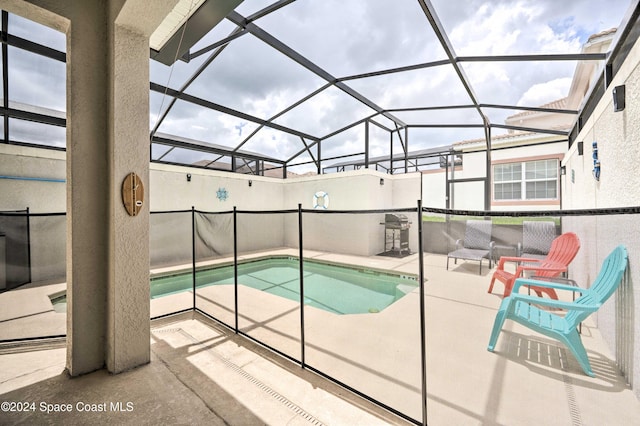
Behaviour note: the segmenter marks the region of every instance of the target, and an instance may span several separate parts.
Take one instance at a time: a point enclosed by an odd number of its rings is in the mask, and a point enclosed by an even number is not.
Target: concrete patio
[[[405,420],[390,413],[323,378],[194,312],[152,321],[151,364],[115,376],[102,371],[71,379],[65,374],[65,343],[56,340],[35,345],[17,344],[0,346],[0,401],[36,403],[22,412],[0,412],[0,424],[75,424],[115,422],[119,424],[316,424],[339,425],[406,424]],[[599,424],[634,424],[640,416],[640,403],[617,371],[613,357],[591,319],[583,325],[582,338],[597,378],[588,378],[565,347],[508,321],[493,354],[485,350],[502,289],[498,283],[494,295],[486,292],[492,271],[479,275],[476,262],[460,262],[447,270],[445,256],[425,254],[427,389],[427,420],[430,425],[457,424]],[[415,291],[377,314],[337,315],[305,307],[305,363],[419,421],[421,417],[419,294]],[[290,301],[242,286],[239,290],[239,330],[294,358],[300,359],[300,307]],[[409,274],[417,274],[417,255],[401,258],[350,256],[306,251],[305,257]],[[232,287],[220,286],[197,290],[197,308],[233,325]],[[54,312],[44,311],[40,300],[31,313],[2,318],[3,330],[26,330],[38,323],[38,317],[47,318],[41,326],[54,330]],[[48,287],[44,285],[0,294],[0,306],[15,306],[18,300],[33,300]],[[171,308],[170,297],[152,300],[152,315],[159,315]],[[69,412],[43,412],[40,404],[72,404]],[[191,293],[174,299],[181,309],[192,297]],[[296,255],[296,250],[280,249],[275,253]],[[246,258],[260,256],[265,253],[246,254]],[[79,411],[84,408],[104,411]]]

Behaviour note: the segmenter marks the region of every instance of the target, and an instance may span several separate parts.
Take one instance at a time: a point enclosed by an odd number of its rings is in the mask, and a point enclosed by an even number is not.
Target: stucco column
[[[109,239],[110,228],[109,193],[110,184],[109,159],[109,122],[108,105],[109,87],[108,54],[109,46],[107,40],[108,21],[104,6],[95,1],[77,2],[71,12],[69,29],[67,33],[67,305],[67,369],[71,375],[78,375],[102,368],[105,364],[105,340],[106,302],[108,285]]]
[[[150,362],[149,218],[149,36],[176,1],[154,2],[152,8],[149,1],[139,0],[128,0],[119,8],[112,5],[111,16],[116,17],[110,28],[110,61],[107,68],[111,70],[110,80],[108,157],[109,161],[109,260],[106,323],[106,367],[111,372],[116,373]],[[133,172],[139,176],[145,189],[145,197],[140,213],[134,216],[129,215],[123,205],[122,194],[122,183],[126,176]]]
[[[66,32],[67,38],[67,294],[68,300],[67,323],[67,368],[71,375],[80,375],[106,366],[110,372],[117,373],[148,362],[150,358],[149,301],[149,207],[148,196],[149,174],[149,36],[173,7],[178,0],[82,0],[30,0],[26,2],[9,0],[2,3],[24,16]],[[121,187],[125,175],[133,171],[141,177],[147,196],[141,213],[134,217],[128,216],[122,204]]]
[[[107,335],[106,362],[109,372],[119,372],[150,361],[150,357],[149,245],[149,77],[148,38],[144,35],[116,24],[113,35],[113,55],[110,66],[113,72],[112,93],[109,110],[111,118],[109,145],[110,173],[110,216],[113,229],[110,233],[109,290],[107,297]],[[141,211],[135,216],[129,216],[123,205],[121,192],[123,179],[131,172],[137,173],[146,189]]]
[[[70,374],[77,375],[107,366],[109,371],[116,373],[148,362],[150,357],[149,340],[149,217],[148,202],[136,217],[128,216],[122,204],[121,183],[127,173],[134,172],[141,177],[144,186],[148,188],[149,152],[148,143],[148,42],[146,36],[132,27],[123,27],[116,22],[121,13],[126,14],[126,2],[75,2],[68,37],[68,71],[67,211],[69,215],[68,238],[68,287],[69,293],[67,366]]]

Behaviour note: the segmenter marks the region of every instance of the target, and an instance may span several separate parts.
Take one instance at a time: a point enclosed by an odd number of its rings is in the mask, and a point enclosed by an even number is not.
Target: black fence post
[[[238,263],[237,240],[237,208],[235,205],[233,208],[233,239],[234,261],[234,307],[235,325],[234,330],[237,335],[239,327],[238,304]]]
[[[193,311],[196,312],[196,237],[195,235],[196,231],[195,208],[196,207],[192,206],[192,280],[193,302]]]
[[[303,259],[303,233],[302,210],[302,204],[299,202],[298,207],[299,242],[299,270],[300,292],[300,311],[301,343],[301,367],[305,369],[305,342],[304,309],[304,282]]]
[[[423,230],[422,207],[422,200],[418,200],[418,250],[419,270],[420,316],[420,329],[421,337],[420,341],[421,347],[421,376],[422,398],[422,415],[423,425],[427,425],[427,407],[426,352],[425,305],[424,273],[423,244]]]
[[[27,251],[28,273],[28,283],[32,282],[32,271],[31,250],[31,246],[30,223],[30,209],[28,206],[26,209],[26,221],[27,243]]]

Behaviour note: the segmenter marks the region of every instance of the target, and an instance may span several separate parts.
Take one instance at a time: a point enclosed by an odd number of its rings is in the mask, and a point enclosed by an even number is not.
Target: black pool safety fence
[[[421,260],[421,208],[351,211],[302,209],[299,205],[295,210],[263,211],[234,210],[221,212],[192,211],[190,225],[186,217],[182,217],[182,225],[173,222],[173,235],[163,237],[178,243],[180,250],[158,253],[152,239],[152,267],[185,264],[182,250],[189,242],[186,238],[178,239],[178,228],[191,226],[191,271],[181,270],[192,279],[192,300],[181,299],[181,308],[194,310],[291,361],[416,424],[422,424],[422,400],[426,401],[425,343],[424,312],[423,282]],[[405,267],[390,271],[368,266],[361,260],[377,256]],[[176,220],[159,213],[152,215],[153,222]],[[399,339],[402,347],[402,362],[398,363],[398,345],[392,341]],[[386,218],[402,219],[402,224],[386,225]],[[205,285],[214,279],[229,285]],[[215,278],[212,271],[232,271]],[[386,281],[396,280],[400,283],[389,288]]]
[[[64,278],[66,271],[65,247],[66,239],[66,213],[32,213],[28,208],[24,210],[8,211],[0,211],[0,293],[33,282]]]
[[[24,210],[0,212],[0,254],[4,259],[4,264],[0,272],[2,272],[2,276],[0,276],[0,290],[6,290],[14,288],[27,283],[31,281],[30,239],[29,236],[29,209]]]
[[[151,310],[152,320],[185,312],[196,312],[409,421],[416,424],[427,424],[428,401],[441,397],[435,389],[427,393],[428,373],[448,368],[427,357],[427,350],[438,345],[429,341],[429,331],[449,326],[427,318],[443,300],[425,291],[443,282],[448,286],[471,282],[488,286],[500,256],[544,256],[554,238],[566,233],[575,233],[581,245],[565,276],[585,287],[595,275],[601,261],[613,247],[624,243],[632,260],[640,251],[640,207],[612,209],[503,212],[467,211],[423,208],[420,201],[412,208],[348,211],[302,208],[273,211],[232,210],[217,212],[191,210],[152,212],[150,216]],[[66,218],[64,213],[34,214],[28,210],[0,213],[0,343],[65,336],[65,307],[42,309],[44,298],[50,298],[53,306],[64,301],[66,262]],[[631,286],[635,272],[633,266],[614,297],[616,303],[601,310],[603,334],[614,336],[616,364],[632,381],[634,320],[638,311]],[[37,308],[17,306],[14,297],[24,290],[40,297]],[[452,255],[455,251],[480,248],[487,247],[480,259]],[[26,327],[40,319],[52,327],[46,335],[39,335]],[[458,343],[453,336],[448,348],[455,353]],[[494,292],[499,297],[504,288],[498,283]]]

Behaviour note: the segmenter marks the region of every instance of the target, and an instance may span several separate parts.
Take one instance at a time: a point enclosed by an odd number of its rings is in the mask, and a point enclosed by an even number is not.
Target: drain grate
[[[173,333],[180,332],[183,330],[180,328],[164,328],[160,329],[155,329],[154,328],[153,333]]]
[[[277,391],[250,374],[234,363],[212,350],[207,349],[197,339],[181,328],[171,328],[169,329],[156,330],[153,332],[161,332],[165,333],[174,332],[179,333],[190,340],[195,344],[205,349],[207,353],[213,356],[227,367],[268,395],[280,403],[305,420],[313,425],[320,426],[325,426],[320,420]]]
[[[572,426],[581,426],[582,424],[581,416],[579,408],[576,401],[576,398],[572,378],[564,374],[563,375],[563,379],[569,407]]]
[[[61,337],[59,338],[53,338],[34,340],[30,340],[11,342],[0,343],[0,355],[46,350],[55,349],[66,348],[66,337]]]
[[[582,426],[581,414],[576,399],[575,391],[572,378],[563,372],[562,375],[563,380],[570,413],[571,421],[572,426]],[[567,360],[565,350],[560,348],[559,353],[562,365],[562,370],[566,371],[567,365]]]
[[[245,379],[276,400],[291,410],[298,415],[314,425],[322,426],[323,424],[321,421],[291,401],[287,398],[234,364],[226,360],[222,359],[225,364]]]

